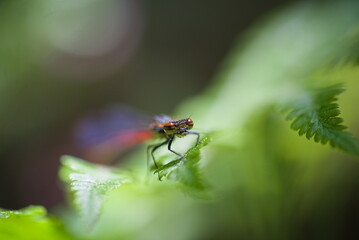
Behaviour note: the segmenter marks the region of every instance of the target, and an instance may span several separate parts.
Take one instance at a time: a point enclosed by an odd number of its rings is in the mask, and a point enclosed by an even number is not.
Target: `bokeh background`
[[[142,1],[138,0],[72,1],[19,1],[3,0],[0,4],[0,75],[0,172],[0,206],[4,208],[18,208],[33,204],[44,205],[51,208],[62,201],[61,185],[57,183],[58,159],[63,153],[82,156],[73,140],[73,127],[79,119],[94,111],[120,104],[125,104],[135,109],[151,114],[165,113],[171,114],[180,102],[204,90],[221,62],[242,32],[269,11],[284,4],[285,0],[259,1],[239,1],[229,0],[221,3],[215,0],[203,1]]]

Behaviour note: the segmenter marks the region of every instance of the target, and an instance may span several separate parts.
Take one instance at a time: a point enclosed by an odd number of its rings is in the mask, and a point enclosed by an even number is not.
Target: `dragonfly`
[[[191,118],[187,118],[175,120],[166,115],[160,115],[154,116],[153,121],[150,125],[149,129],[158,137],[165,139],[162,143],[156,144],[148,146],[147,151],[148,155],[150,151],[150,153],[155,166],[158,170],[158,166],[155,160],[154,153],[156,150],[165,145],[167,145],[168,150],[184,160],[187,159],[183,155],[177,152],[172,149],[172,143],[176,137],[180,138],[190,134],[197,136],[196,141],[196,146],[198,145],[200,138],[200,133],[192,131],[189,131],[193,128],[194,124],[193,120]]]
[[[175,119],[163,114],[157,115],[150,119],[146,114],[142,114],[125,107],[116,107],[88,117],[81,120],[75,128],[75,135],[77,140],[80,144],[85,153],[85,158],[101,163],[105,163],[115,159],[117,155],[139,144],[152,139],[159,139],[159,143],[149,145],[147,148],[147,168],[149,169],[150,158],[152,158],[153,164],[156,169],[159,169],[155,156],[155,152],[162,147],[167,145],[167,150],[183,160],[187,158],[173,149],[173,143],[176,138],[181,138],[191,134],[196,136],[196,146],[200,141],[200,133],[191,130],[195,124],[191,118]]]

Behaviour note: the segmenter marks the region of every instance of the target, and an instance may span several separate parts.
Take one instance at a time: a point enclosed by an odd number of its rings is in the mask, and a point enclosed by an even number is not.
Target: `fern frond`
[[[89,163],[75,157],[69,156],[62,156],[61,161],[62,165],[59,174],[62,181],[69,184],[69,188],[73,195],[73,201],[83,221],[88,228],[92,228],[96,222],[100,214],[103,203],[110,191],[119,187],[123,184],[131,180],[123,174],[111,168]]]
[[[164,177],[171,180],[175,181],[179,183],[188,190],[192,189],[195,190],[204,190],[207,188],[203,182],[202,175],[200,171],[198,163],[200,159],[200,149],[208,144],[211,138],[207,136],[202,138],[199,144],[189,149],[186,154],[186,159],[185,161],[181,159],[174,160],[162,166],[154,172],[158,174],[160,179]]]
[[[312,91],[309,94],[298,100],[289,107],[290,111],[286,118],[289,120],[293,120],[291,128],[298,131],[299,135],[305,135],[307,139],[313,138],[315,142],[320,142],[323,144],[329,143],[333,147],[338,148],[352,154],[359,155],[359,145],[357,140],[351,133],[344,131],[347,127],[342,124],[344,120],[340,116],[339,118],[340,113],[337,96],[344,91],[343,85],[335,85],[330,87],[320,89]]]

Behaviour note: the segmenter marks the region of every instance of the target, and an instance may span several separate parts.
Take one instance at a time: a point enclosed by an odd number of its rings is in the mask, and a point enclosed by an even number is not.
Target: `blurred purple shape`
[[[128,137],[128,132],[134,132],[148,129],[148,125],[151,119],[148,115],[135,111],[127,107],[123,106],[116,106],[93,114],[82,119],[75,127],[74,131],[76,139],[80,146],[84,148],[91,148],[106,142],[111,139],[118,139],[121,134]]]

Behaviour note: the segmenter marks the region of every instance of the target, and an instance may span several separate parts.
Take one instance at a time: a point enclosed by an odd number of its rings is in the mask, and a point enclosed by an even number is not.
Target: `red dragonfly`
[[[148,146],[147,151],[147,166],[148,164],[150,155],[157,170],[159,168],[154,155],[155,151],[161,147],[167,145],[168,150],[185,161],[185,156],[177,152],[172,149],[172,144],[175,138],[180,138],[189,135],[196,135],[196,146],[199,142],[200,136],[199,132],[190,131],[194,124],[192,118],[187,118],[175,120],[166,115],[160,115],[154,116],[151,122],[147,116],[123,107],[108,110],[98,115],[89,117],[81,121],[76,129],[77,138],[87,154],[86,158],[96,158],[97,163],[99,158],[106,161],[113,159],[115,154],[147,140],[155,138],[163,139],[162,142]]]

